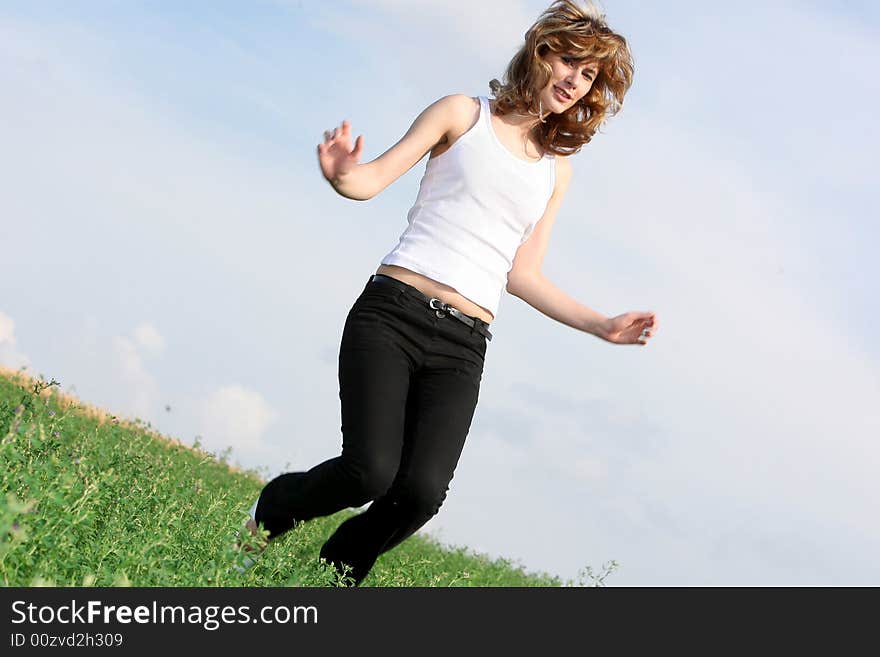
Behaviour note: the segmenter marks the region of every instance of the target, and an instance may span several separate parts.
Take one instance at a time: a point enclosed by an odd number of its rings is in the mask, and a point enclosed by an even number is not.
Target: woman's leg
[[[397,546],[436,515],[445,498],[467,436],[477,403],[485,353],[485,340],[477,334],[468,334],[464,326],[446,325],[446,329],[453,329],[452,338],[438,334],[434,348],[414,374],[410,386],[406,412],[405,437],[401,463],[391,488],[364,512],[343,522],[322,548],[321,555],[341,571],[343,563],[350,565],[356,584],[360,584],[381,554]]]
[[[354,304],[346,320],[339,355],[339,378],[343,442],[341,455],[323,462],[307,471],[282,474],[268,483],[261,493],[256,513],[256,524],[263,524],[272,539],[292,528],[295,523],[334,513],[345,508],[361,506],[382,495],[391,485],[400,464],[404,433],[405,413],[411,373],[411,360],[406,350],[383,330],[381,322],[389,303],[394,304],[394,296],[365,291]]]

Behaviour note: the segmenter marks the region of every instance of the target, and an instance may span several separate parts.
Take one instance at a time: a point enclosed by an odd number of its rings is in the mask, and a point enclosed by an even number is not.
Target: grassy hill
[[[322,543],[353,510],[306,522],[272,543],[255,565],[242,574],[232,568],[242,556],[232,548],[236,533],[264,483],[256,472],[237,470],[215,455],[155,432],[144,421],[118,418],[60,391],[58,381],[37,379],[0,367],[0,586],[127,586],[337,586],[341,581],[335,570],[317,559]],[[428,538],[417,535],[381,557],[361,586],[574,586],[587,582],[562,581],[552,575],[528,573],[507,559],[493,560],[462,547],[447,548]],[[592,585],[602,585],[588,567]]]

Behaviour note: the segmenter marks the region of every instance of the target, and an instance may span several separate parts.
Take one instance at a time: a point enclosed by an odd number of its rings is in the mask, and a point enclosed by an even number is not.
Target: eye
[[[574,66],[574,58],[566,56],[561,56],[560,58],[566,65],[570,66]],[[583,74],[584,78],[590,81],[594,78],[592,72],[585,70]]]

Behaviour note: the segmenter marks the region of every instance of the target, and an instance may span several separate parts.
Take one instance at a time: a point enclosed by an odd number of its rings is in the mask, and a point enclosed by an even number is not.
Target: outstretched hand
[[[649,338],[656,333],[658,325],[655,313],[651,312],[637,312],[633,311],[608,319],[605,324],[602,337],[610,342],[618,344],[633,344],[646,345]]]
[[[353,149],[352,147],[350,125],[348,121],[344,120],[339,128],[324,132],[325,141],[316,148],[322,173],[327,180],[332,183],[350,171],[359,161],[363,148],[363,140],[362,135],[358,136]]]

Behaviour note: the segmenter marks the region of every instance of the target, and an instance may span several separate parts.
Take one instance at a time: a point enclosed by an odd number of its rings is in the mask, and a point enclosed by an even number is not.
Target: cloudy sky
[[[880,331],[877,178],[880,22],[876,5],[869,2],[663,3],[605,0],[609,24],[629,39],[636,62],[636,78],[623,110],[573,161],[574,175],[546,256],[544,273],[570,296],[608,315],[639,309],[657,311],[660,331],[647,347],[612,345],[553,321],[513,296],[503,296],[488,349],[479,406],[446,502],[421,533],[568,578],[613,559],[620,563],[607,585],[880,585],[880,441]],[[231,460],[269,475],[310,468],[341,450],[337,355],[345,315],[382,258],[397,242],[424,169],[424,159],[378,197],[364,203],[343,199],[322,180],[314,152],[324,130],[348,118],[370,161],[397,141],[425,106],[450,92],[485,96],[547,0],[280,0],[273,2],[2,1],[0,17],[0,363],[54,378],[85,401],[149,422],[160,431],[218,452],[231,447]]]

